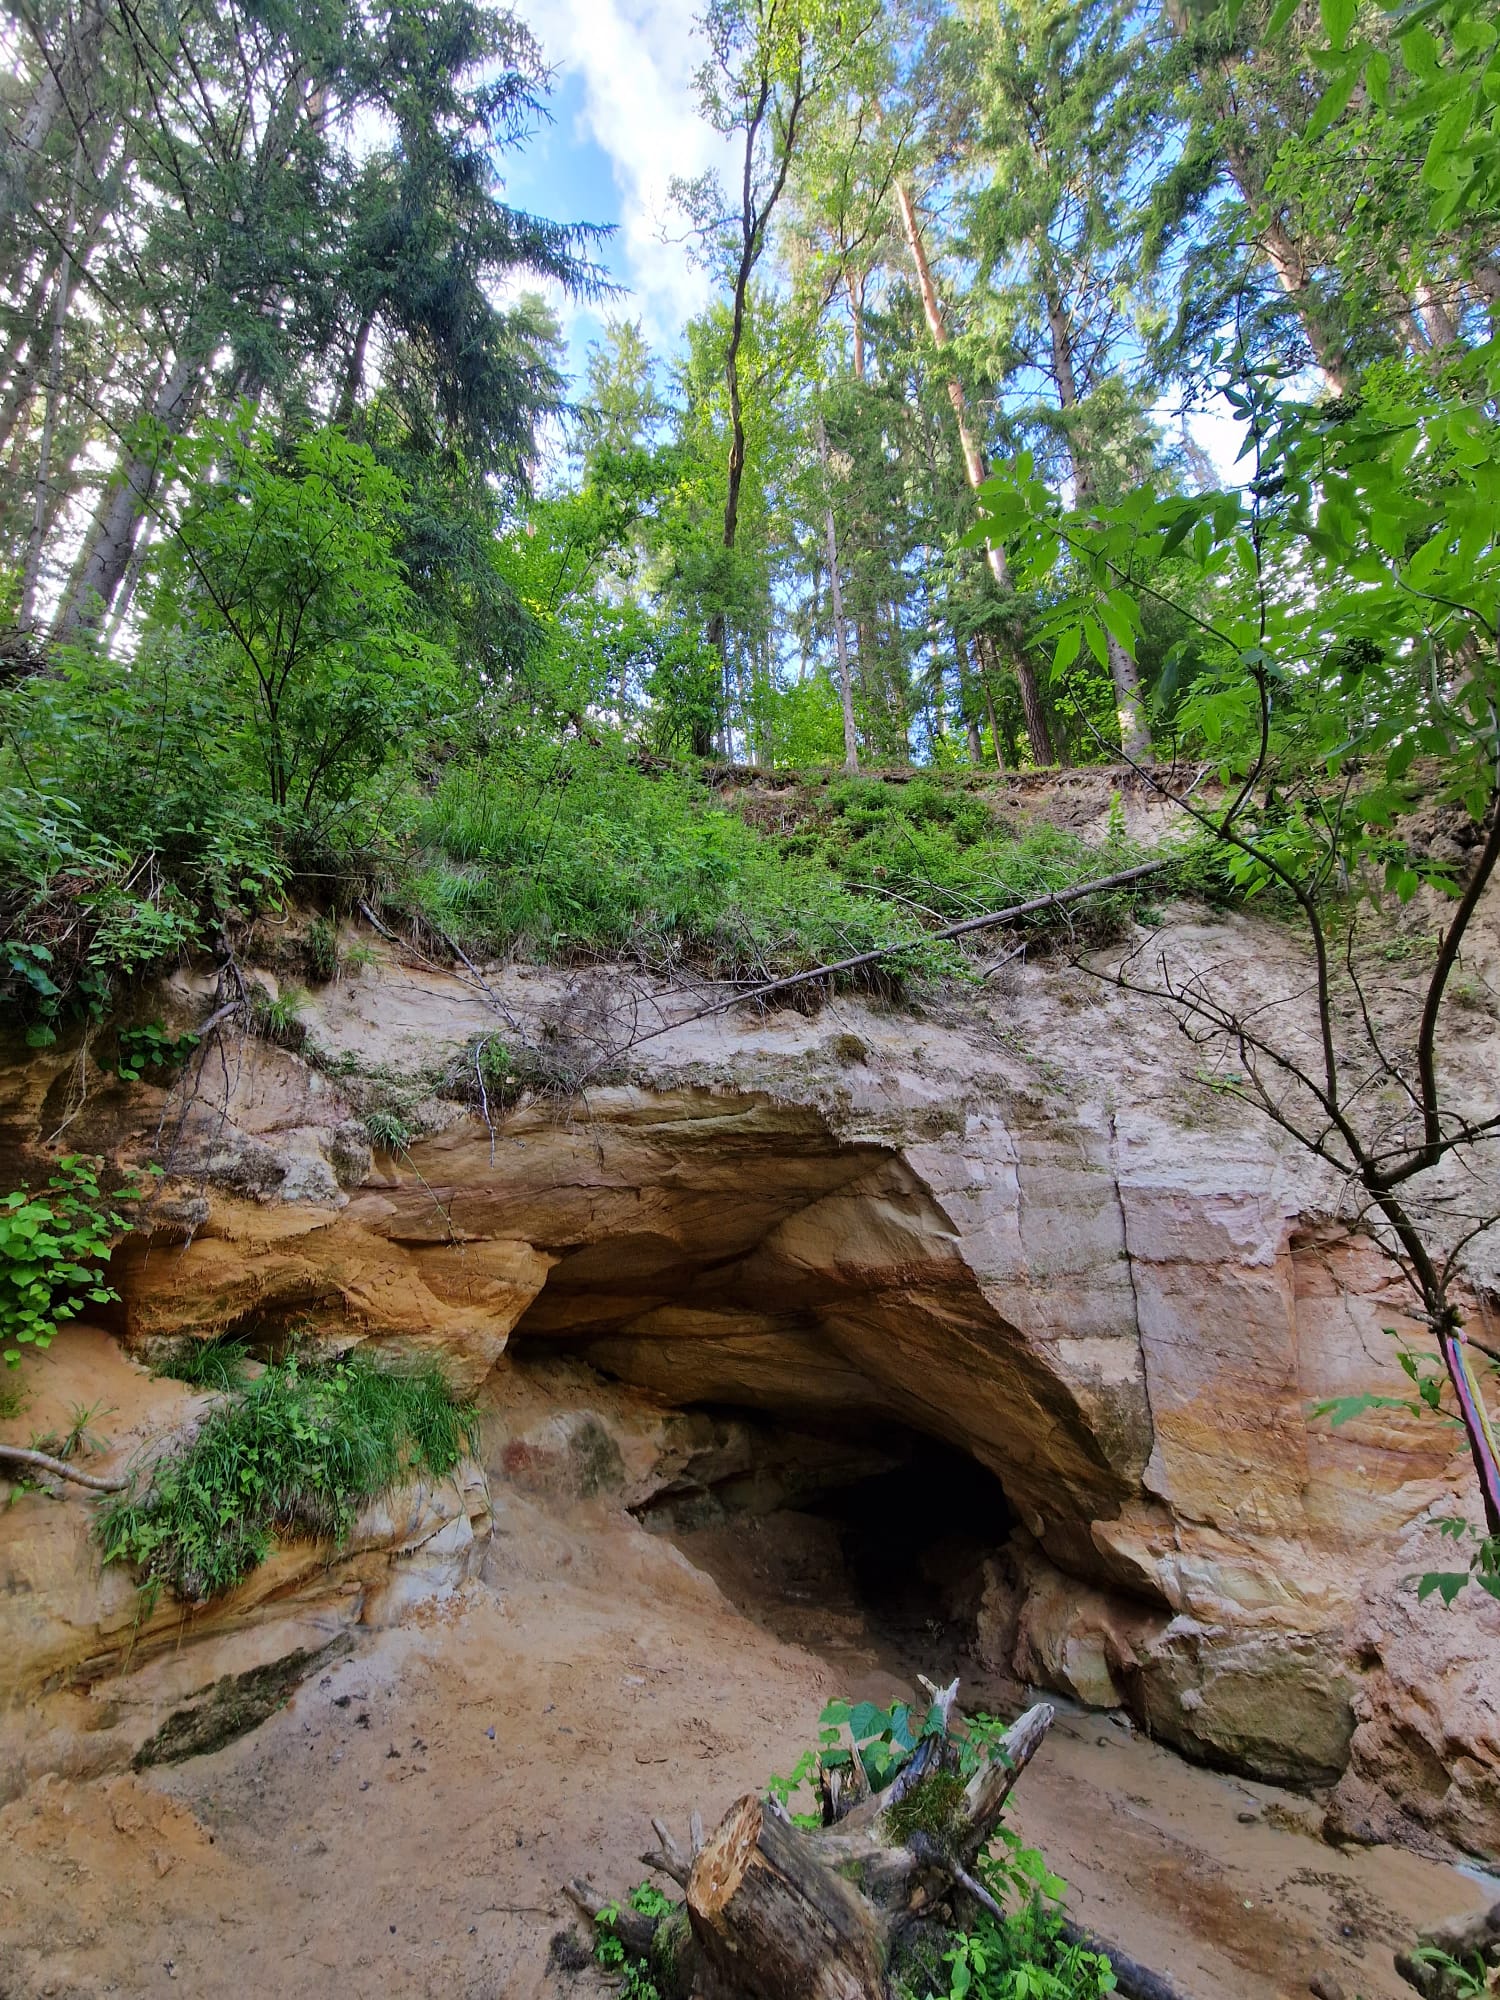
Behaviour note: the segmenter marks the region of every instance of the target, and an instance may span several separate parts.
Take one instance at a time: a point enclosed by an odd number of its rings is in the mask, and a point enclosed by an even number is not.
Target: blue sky
[[[609,316],[640,318],[654,347],[669,350],[684,323],[707,300],[703,275],[692,266],[681,243],[669,240],[674,224],[669,191],[673,175],[690,177],[724,162],[723,144],[698,116],[692,76],[703,54],[692,19],[700,0],[520,0],[522,10],[555,72],[550,117],[523,151],[502,161],[508,199],[518,206],[562,220],[614,223],[616,230],[601,259],[627,292],[594,308],[556,300],[569,337],[570,363],[576,370]]]
[[[727,149],[699,115],[693,78],[704,52],[693,21],[701,0],[518,0],[555,74],[549,119],[525,147],[502,161],[508,199],[519,207],[560,220],[615,224],[616,230],[600,257],[623,291],[593,307],[552,295],[568,337],[568,368],[579,383],[587,351],[610,317],[638,319],[657,354],[673,353],[684,323],[707,303],[707,283],[684,248],[670,199],[670,180],[732,167]],[[1234,479],[1240,429],[1222,407],[1193,417],[1191,427],[1224,476]]]

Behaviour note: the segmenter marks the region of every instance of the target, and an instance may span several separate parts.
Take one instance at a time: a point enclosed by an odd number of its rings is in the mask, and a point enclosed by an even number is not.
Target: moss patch
[[[349,1641],[341,1636],[328,1647],[295,1650],[281,1659],[239,1675],[223,1675],[195,1704],[177,1710],[136,1753],[132,1767],[139,1772],[155,1764],[170,1764],[211,1752],[252,1731],[281,1706],[313,1668],[348,1650]]]
[[[965,1783],[956,1772],[937,1770],[924,1777],[884,1812],[884,1822],[892,1838],[904,1844],[918,1831],[924,1832],[937,1841],[944,1842],[957,1830],[962,1818],[965,1794]]]

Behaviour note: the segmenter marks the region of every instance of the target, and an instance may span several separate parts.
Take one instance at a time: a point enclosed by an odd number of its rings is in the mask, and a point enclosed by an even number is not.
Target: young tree
[[[451,663],[417,635],[418,619],[394,549],[401,484],[369,451],[331,428],[305,434],[287,453],[245,407],[174,451],[172,471],[188,485],[188,501],[171,540],[151,611],[161,625],[196,628],[237,703],[245,745],[273,807],[305,817],[349,799],[418,728],[431,729],[452,697]]]
[[[727,398],[728,432],[721,539],[728,575],[737,541],[747,448],[742,357],[756,271],[769,246],[773,221],[807,124],[857,58],[875,15],[852,19],[817,0],[713,0],[702,22],[711,51],[698,76],[700,104],[713,128],[735,144],[739,157],[738,186],[728,198],[715,174],[673,187],[704,259],[728,294],[722,366]],[[730,673],[727,608],[721,601],[709,612],[708,639],[723,661],[727,691]]]

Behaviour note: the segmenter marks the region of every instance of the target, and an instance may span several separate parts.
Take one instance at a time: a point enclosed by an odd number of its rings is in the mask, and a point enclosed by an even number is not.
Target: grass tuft
[[[202,1339],[190,1337],[177,1342],[156,1364],[152,1372],[192,1386],[228,1393],[242,1386],[245,1379],[245,1365],[249,1358],[248,1343],[235,1339]]]
[[[105,1562],[127,1561],[148,1585],[165,1585],[186,1602],[201,1603],[235,1586],[266,1557],[276,1539],[345,1539],[360,1508],[414,1472],[443,1478],[478,1444],[474,1406],[457,1399],[436,1363],[386,1368],[357,1353],[331,1365],[314,1365],[295,1355],[275,1364],[212,1410],[191,1443],[155,1463],[145,1492],[133,1489],[101,1508],[96,1526]]]

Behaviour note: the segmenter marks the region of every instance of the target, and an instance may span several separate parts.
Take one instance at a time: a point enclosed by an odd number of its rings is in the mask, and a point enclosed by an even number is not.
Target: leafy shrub
[[[660,1989],[648,1966],[631,1957],[616,1928],[620,1912],[618,1903],[608,1905],[596,1915],[595,1959],[600,1966],[620,1977],[617,1990],[624,2000],[662,2000]],[[649,1918],[666,1918],[678,1907],[647,1879],[637,1885],[628,1898],[631,1908]]]
[[[142,870],[130,852],[86,826],[76,805],[59,795],[0,788],[0,1008],[23,1021],[32,1047],[55,1042],[58,1024],[74,1016],[103,1019],[116,975],[128,977],[191,946],[200,935],[194,910],[173,884],[152,870]]]
[[[215,670],[241,764],[277,810],[312,814],[352,798],[422,726],[443,727],[453,673],[447,654],[420,636],[420,619],[395,549],[403,482],[371,449],[331,427],[306,432],[288,446],[245,405],[222,421],[205,424],[176,447],[190,495],[174,535],[164,548],[153,609],[162,626],[196,630]]]
[[[973,1931],[958,1936],[947,1956],[949,1979],[947,1993],[932,1991],[919,2000],[1096,2000],[1115,1991],[1118,1983],[1106,1957],[1064,1939],[1058,1918],[1038,1899],[1000,1923],[985,1917]]]
[[[902,1947],[892,1971],[895,1990],[906,2000],[1095,2000],[1114,1991],[1117,1983],[1107,1957],[1066,1941],[1057,1909],[1067,1885],[1049,1870],[1043,1855],[1002,1824],[975,1869],[996,1900],[1017,1905],[1002,1923],[984,1916],[973,1931],[949,1935],[919,1926]],[[788,1776],[772,1776],[766,1788],[784,1807],[821,1764],[827,1771],[850,1766],[857,1755],[874,1791],[884,1791],[926,1738],[943,1737],[941,1760],[885,1813],[887,1834],[902,1841],[919,1832],[943,1842],[960,1815],[964,1784],[998,1749],[1006,1726],[996,1717],[980,1714],[962,1719],[962,1735],[953,1736],[939,1704],[923,1710],[901,1702],[890,1707],[834,1700],[821,1713],[818,1749],[805,1752]],[[820,1825],[818,1815],[792,1814],[794,1822],[808,1829]]]
[[[200,1044],[198,1034],[188,1032],[176,1037],[169,1035],[158,1020],[137,1027],[121,1029],[117,1035],[117,1054],[115,1072],[123,1081],[136,1082],[147,1073],[169,1071],[180,1067]]]
[[[361,1507],[415,1471],[445,1478],[465,1453],[477,1449],[477,1419],[472,1406],[456,1399],[436,1364],[384,1368],[359,1353],[327,1366],[308,1363],[293,1353],[211,1410],[192,1442],[155,1463],[145,1492],[133,1489],[104,1505],[96,1524],[105,1562],[129,1562],[147,1585],[167,1585],[179,1598],[199,1604],[233,1587],[265,1558],[277,1537],[343,1540]]]
[[[101,1191],[97,1163],[77,1154],[61,1158],[44,1191],[16,1190],[0,1199],[0,1337],[8,1365],[17,1365],[23,1344],[47,1348],[59,1323],[77,1316],[87,1304],[108,1304],[119,1296],[105,1281],[105,1263],[117,1237],[132,1226]],[[126,1186],[115,1200],[133,1200],[140,1191]]]

